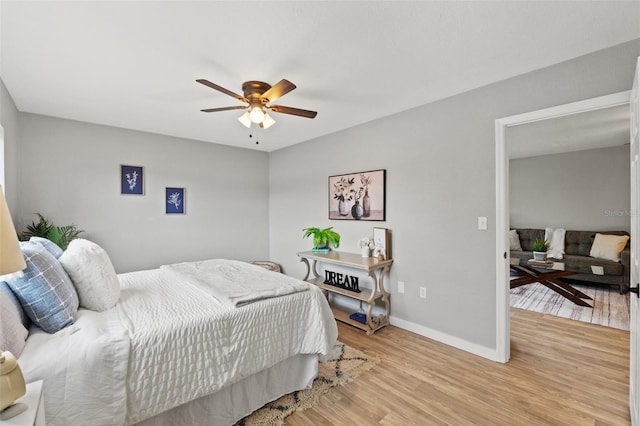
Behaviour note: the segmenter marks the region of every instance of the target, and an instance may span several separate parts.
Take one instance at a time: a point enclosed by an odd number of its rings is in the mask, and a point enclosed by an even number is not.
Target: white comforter
[[[125,423],[127,398],[125,385],[127,376],[130,342],[115,309],[99,313],[83,309],[79,309],[75,324],[51,335],[32,325],[25,347],[18,360],[26,381],[44,380],[44,392],[46,422],[48,426],[65,425],[121,425]]]
[[[329,307],[320,290],[313,285],[306,291],[264,300],[238,308],[230,308],[191,284],[177,281],[174,274],[158,269],[119,275],[122,290],[120,301],[114,309],[101,313],[81,310],[77,322],[78,332],[58,336],[41,333],[31,336],[19,360],[28,381],[45,378],[45,396],[48,425],[85,425],[90,418],[92,425],[107,424],[133,424],[194,399],[214,392],[294,355],[302,353],[328,353],[337,337],[337,328]],[[61,407],[56,414],[50,407]]]

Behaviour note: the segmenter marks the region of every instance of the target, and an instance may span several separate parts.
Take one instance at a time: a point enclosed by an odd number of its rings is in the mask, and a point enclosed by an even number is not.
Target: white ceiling
[[[507,128],[507,135],[509,158],[513,159],[593,149],[626,145],[630,144],[630,105],[622,105],[549,119]]]
[[[19,111],[28,112],[261,150],[270,151],[324,135],[640,37],[640,1],[497,2],[371,1],[310,1],[288,2],[260,1],[137,1],[0,1],[1,27],[1,76]],[[199,109],[239,105],[237,100],[195,82],[202,77],[239,94],[245,80],[261,80],[273,84],[285,77],[299,87],[275,103],[319,112],[315,120],[273,113],[276,124],[268,130],[252,129],[254,139],[237,120],[242,111],[203,113]]]

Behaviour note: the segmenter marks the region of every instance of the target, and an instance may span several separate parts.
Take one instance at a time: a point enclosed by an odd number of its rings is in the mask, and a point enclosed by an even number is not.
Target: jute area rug
[[[283,425],[286,417],[296,411],[301,411],[312,407],[322,395],[330,391],[333,386],[343,385],[352,381],[362,373],[372,368],[379,363],[379,359],[368,355],[356,349],[337,342],[333,349],[326,359],[319,363],[318,375],[314,381],[311,388],[288,394],[264,406],[238,422],[235,426],[266,425]]]
[[[579,306],[555,292],[538,283],[534,283],[509,290],[511,307],[519,308],[566,318],[624,330],[629,330],[630,313],[629,294],[620,295],[617,289],[610,289],[606,286],[571,285],[594,299],[586,301],[594,306],[593,308]]]

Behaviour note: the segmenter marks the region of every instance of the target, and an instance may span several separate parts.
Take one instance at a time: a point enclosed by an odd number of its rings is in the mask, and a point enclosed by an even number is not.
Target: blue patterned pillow
[[[56,244],[52,241],[42,237],[33,236],[28,240],[31,242],[35,242],[39,243],[57,259],[63,254],[63,250]]]
[[[19,300],[25,312],[32,322],[48,333],[53,333],[73,323],[78,309],[79,301],[76,291],[70,279],[58,261],[41,244],[34,242],[21,243],[21,249],[27,265],[23,277],[6,282]]]

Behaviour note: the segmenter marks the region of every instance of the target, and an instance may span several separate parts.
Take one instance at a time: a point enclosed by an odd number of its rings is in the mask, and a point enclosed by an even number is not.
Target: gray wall
[[[18,117],[19,113],[15,105],[2,80],[0,78],[0,123],[4,129],[4,144],[5,166],[5,195],[14,221],[16,217],[15,210],[18,196],[16,188],[17,178],[17,167],[13,166],[17,163],[18,137]]]
[[[495,155],[494,121],[502,117],[631,89],[636,58],[640,55],[640,39],[625,44],[527,74],[288,148],[270,153],[270,255],[292,275],[303,276],[304,269],[295,252],[309,249],[311,242],[302,238],[301,228],[312,226],[333,226],[343,237],[342,251],[357,251],[356,242],[360,237],[371,235],[374,225],[391,228],[394,263],[390,272],[392,316],[438,334],[487,348],[496,348]],[[387,221],[383,222],[330,221],[327,217],[328,197],[327,178],[331,175],[380,168],[387,169]],[[489,231],[477,231],[477,216],[489,217]],[[398,294],[396,286],[398,279],[406,283],[406,293]],[[427,300],[418,298],[420,285],[427,287]]]
[[[16,227],[20,229],[37,218],[33,213],[40,212],[60,226],[73,223],[86,231],[84,237],[95,241],[107,250],[118,272],[157,267],[165,263],[221,257],[247,260],[268,259],[268,158],[267,153],[159,135],[25,113],[19,113],[20,140],[17,166],[19,195]],[[145,196],[120,195],[120,164],[145,166]],[[186,188],[186,215],[165,215],[165,186]]]
[[[510,226],[518,228],[563,228],[573,230],[623,230],[630,231],[630,168],[629,145],[610,148],[597,149],[511,160],[509,164],[510,180]]]

